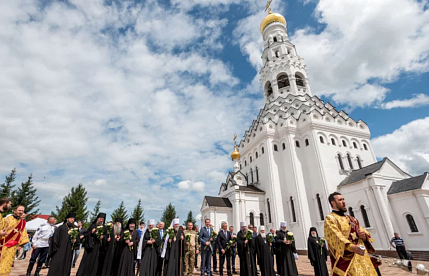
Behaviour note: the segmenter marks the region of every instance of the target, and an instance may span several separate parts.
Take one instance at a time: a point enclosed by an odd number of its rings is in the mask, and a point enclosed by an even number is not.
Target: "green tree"
[[[95,220],[98,215],[100,211],[101,203],[101,201],[100,198],[94,207],[93,211],[91,212],[91,216],[90,223],[91,223]]]
[[[122,201],[117,209],[116,209],[112,212],[111,217],[112,221],[115,221],[116,218],[122,218],[123,224],[125,225],[128,218],[127,212],[124,205],[124,202]]]
[[[37,189],[33,185],[33,178],[31,173],[26,182],[21,183],[21,186],[12,192],[12,202],[13,206],[21,205],[25,207],[25,211],[28,215],[27,219],[30,220],[35,215],[39,212],[38,206],[40,201],[37,195]]]
[[[16,169],[13,169],[9,175],[7,177],[6,175],[5,181],[4,183],[0,185],[0,198],[4,198],[5,197],[10,198],[12,194],[12,191],[15,186],[15,185],[11,184],[15,181],[16,175]]]
[[[137,222],[137,226],[142,220],[143,222],[145,221],[145,217],[144,210],[141,204],[141,199],[139,199],[137,204],[132,213],[132,218],[135,218]]]
[[[166,207],[161,217],[161,219],[160,221],[164,222],[166,227],[169,227],[171,223],[174,218],[178,218],[175,208],[170,202]]]
[[[187,226],[188,221],[189,222],[192,222],[194,226],[196,223],[196,221],[194,217],[193,218],[193,214],[192,211],[189,211],[188,215],[186,220],[185,220],[183,225],[186,226]]]
[[[57,218],[58,222],[62,222],[66,220],[65,219],[68,213],[72,212],[76,213],[76,221],[81,221],[86,222],[89,213],[87,209],[86,204],[88,199],[86,190],[82,184],[80,184],[76,187],[72,187],[71,191],[68,195],[64,197],[61,207],[56,206],[56,212],[50,213]]]

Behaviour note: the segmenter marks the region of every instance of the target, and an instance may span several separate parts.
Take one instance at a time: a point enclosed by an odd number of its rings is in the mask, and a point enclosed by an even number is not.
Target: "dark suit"
[[[237,251],[237,244],[234,244],[236,245],[231,247],[232,249],[232,254],[230,255],[232,267],[233,271],[235,271],[235,262]],[[231,238],[231,240],[234,235],[236,236],[236,233],[231,233],[230,231]]]
[[[212,231],[213,233],[213,228],[208,228],[204,226],[204,227],[201,228],[199,235],[199,240],[201,248],[201,265],[200,269],[201,271],[201,275],[204,276],[205,272],[207,273],[207,276],[211,276],[211,262],[212,248],[211,246],[207,246],[206,250],[205,248],[206,246],[206,242],[210,242],[210,238]]]
[[[222,250],[225,250],[227,246],[227,243],[232,239],[231,235],[229,231],[225,230],[226,234],[225,236],[224,230],[221,230],[218,234],[216,242],[217,244],[217,248],[219,249],[220,267],[220,276],[223,276],[223,269],[225,260],[225,256],[227,260],[227,272],[228,276],[231,276],[231,262],[230,258],[231,252],[229,249],[225,251],[225,254],[222,254]]]
[[[163,266],[167,263],[165,261],[164,263],[164,258],[161,257],[162,249],[158,249],[161,251],[157,252],[157,265],[155,275],[157,276],[161,276],[162,274],[163,269],[166,268]],[[159,239],[161,240],[161,244],[163,245],[165,240],[166,234],[166,229],[159,229]],[[167,269],[163,270],[166,271],[166,270]]]

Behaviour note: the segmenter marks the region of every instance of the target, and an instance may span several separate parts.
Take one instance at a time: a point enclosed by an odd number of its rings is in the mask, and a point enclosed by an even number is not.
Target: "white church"
[[[393,249],[389,243],[395,231],[403,238],[409,250],[416,254],[428,254],[429,247],[429,173],[412,177],[387,158],[377,162],[370,140],[370,130],[363,120],[356,121],[343,111],[337,111],[335,107],[312,94],[304,60],[298,54],[294,44],[289,41],[285,18],[280,14],[270,12],[261,23],[260,29],[264,43],[262,57],[264,65],[260,72],[260,80],[263,87],[265,105],[232,153],[233,169],[220,186],[218,196],[205,196],[201,209],[202,219],[209,218],[215,227],[219,229],[222,222],[227,222],[238,230],[241,220],[256,226],[264,225],[278,230],[280,221],[287,221],[289,230],[294,233],[298,250],[306,250],[309,228],[315,226],[322,237],[324,230],[324,218],[331,210],[327,198],[330,193],[338,191],[344,195],[349,213],[357,218],[375,240],[374,246],[381,254]]]

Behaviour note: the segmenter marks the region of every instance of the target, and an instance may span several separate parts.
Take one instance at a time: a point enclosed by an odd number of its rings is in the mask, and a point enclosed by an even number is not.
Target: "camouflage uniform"
[[[194,270],[195,262],[195,257],[196,251],[198,248],[198,236],[196,232],[192,230],[191,231],[187,230],[184,231],[185,237],[189,235],[191,236],[190,240],[190,244],[185,246],[185,262],[184,266],[185,270],[184,272],[184,276],[192,276]]]

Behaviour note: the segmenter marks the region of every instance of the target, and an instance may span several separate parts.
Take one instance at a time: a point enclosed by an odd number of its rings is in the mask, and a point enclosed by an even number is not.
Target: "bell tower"
[[[260,78],[263,89],[264,97],[266,103],[270,103],[280,96],[285,97],[289,94],[300,96],[307,94],[311,96],[310,87],[307,74],[307,69],[303,59],[298,55],[294,44],[290,43],[287,33],[287,24],[285,18],[280,14],[276,13],[272,13],[268,1],[267,8],[269,12],[261,23],[260,28],[264,43],[264,50],[262,55],[263,63],[263,67],[260,72]]]

